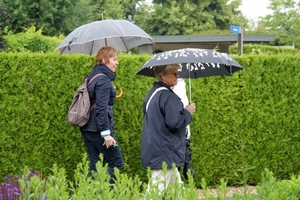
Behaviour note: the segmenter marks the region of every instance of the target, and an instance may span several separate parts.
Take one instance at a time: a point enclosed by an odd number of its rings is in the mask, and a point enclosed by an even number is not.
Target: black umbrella
[[[214,76],[227,75],[231,75],[235,72],[244,68],[233,58],[226,53],[221,53],[214,50],[203,49],[193,48],[187,48],[183,49],[180,49],[162,52],[155,55],[147,61],[136,74],[154,77],[153,67],[158,66],[170,64],[180,64],[179,74],[181,78],[196,78]],[[191,102],[191,85],[189,79],[190,98]]]
[[[244,68],[238,62],[226,53],[221,53],[214,50],[203,49],[191,48],[187,48],[183,49],[179,49],[159,53],[155,55],[147,61],[137,73],[137,74],[142,75],[154,77],[154,73],[152,69],[155,66],[157,66],[169,64],[173,64],[177,63],[181,65],[179,72],[181,78],[195,78],[212,76],[225,75],[231,75],[235,72]]]

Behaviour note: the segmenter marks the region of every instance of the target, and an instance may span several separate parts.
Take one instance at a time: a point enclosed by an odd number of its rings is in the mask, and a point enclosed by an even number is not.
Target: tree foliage
[[[5,8],[12,18],[10,26],[4,25],[7,21],[0,14],[2,29],[6,26],[8,30],[16,34],[24,31],[33,26],[38,30],[42,30],[44,35],[51,36],[62,34],[67,35],[76,28],[82,25],[96,20],[107,19],[123,19],[131,21],[144,30],[150,35],[188,35],[211,34],[228,34],[230,25],[236,25],[241,26],[247,30],[246,33],[267,34],[275,34],[276,38],[275,45],[291,45],[294,40],[297,47],[300,47],[300,38],[298,34],[300,31],[300,0],[270,0],[269,8],[274,12],[262,18],[257,22],[246,19],[242,12],[238,9],[243,0],[153,0],[151,4],[145,0],[79,0],[75,1],[69,0],[41,0],[38,2],[35,0],[0,0],[0,5]]]
[[[11,20],[11,18],[9,14],[7,13],[7,9],[1,6],[1,3],[0,5],[0,51],[2,50],[6,50],[7,46],[6,48],[6,42],[4,38],[5,33],[6,35],[4,28],[5,30],[5,26],[8,25],[8,24]]]
[[[21,32],[25,29],[33,25],[38,29],[42,28],[45,35],[50,35],[67,34],[79,26],[92,21],[103,19],[126,19],[135,23],[151,35],[170,35],[193,34],[198,34],[202,31],[217,30],[228,30],[231,24],[236,24],[241,25],[246,23],[245,19],[237,8],[241,5],[241,0],[217,0],[213,1],[209,0],[154,0],[152,5],[147,4],[145,0],[80,0],[76,1],[66,0],[42,0],[38,2],[35,0],[0,0],[12,14],[12,23],[11,30],[15,33]]]
[[[62,34],[66,35],[76,28],[82,25],[93,21],[102,19],[101,14],[102,12],[104,14],[104,18],[115,19],[124,19],[133,20],[136,11],[135,6],[139,0],[79,0],[75,1],[69,0],[40,0],[39,2],[35,0],[0,0],[0,4],[2,3],[8,10],[12,17],[11,31],[14,33],[18,33],[23,31],[32,26],[34,26],[38,29],[43,29],[43,34],[52,36]]]
[[[222,0],[211,1],[209,0],[182,0],[178,1],[170,0],[154,0],[152,5],[140,5],[139,9],[139,13],[134,17],[137,24],[150,34],[155,35],[175,35],[194,34],[198,34],[203,31],[212,30],[228,30],[231,24],[246,24],[246,19],[242,16],[241,12],[237,9],[241,3],[241,0],[232,0],[234,1]]]
[[[106,19],[126,19],[130,21],[132,21],[136,11],[135,7],[139,0],[90,0],[89,5],[93,7],[93,17],[95,20],[99,20],[103,18]]]
[[[276,34],[276,45],[290,45],[295,42],[299,44],[296,46],[300,46],[300,38],[299,34],[300,30],[300,0],[270,0],[269,8],[274,12],[271,14],[269,14],[262,18],[261,23],[271,32]]]
[[[14,33],[22,32],[24,28],[27,28],[33,25],[37,27],[37,29],[43,28],[44,34],[49,35],[54,35],[62,33],[64,34],[69,32],[84,21],[89,20],[89,7],[86,7],[86,0],[73,1],[71,0],[42,0],[38,1],[34,0],[0,0],[4,7],[6,7],[12,18],[11,29]]]

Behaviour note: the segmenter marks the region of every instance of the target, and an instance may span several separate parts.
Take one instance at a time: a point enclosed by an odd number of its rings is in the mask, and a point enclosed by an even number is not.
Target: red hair
[[[107,63],[108,61],[109,63],[109,59],[115,56],[118,56],[118,52],[115,48],[110,46],[108,46],[100,48],[98,52],[94,61],[94,66],[98,65],[103,63],[102,60]]]

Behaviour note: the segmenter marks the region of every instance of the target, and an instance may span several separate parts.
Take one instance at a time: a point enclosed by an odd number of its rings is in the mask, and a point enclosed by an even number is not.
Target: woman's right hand
[[[105,142],[104,143],[103,145],[106,145],[107,149],[108,148],[113,145],[115,147],[116,147],[116,143],[115,139],[111,136],[109,135],[107,135],[103,137]]]
[[[196,108],[195,103],[191,103],[185,107],[186,110],[187,108],[192,115],[194,113]]]

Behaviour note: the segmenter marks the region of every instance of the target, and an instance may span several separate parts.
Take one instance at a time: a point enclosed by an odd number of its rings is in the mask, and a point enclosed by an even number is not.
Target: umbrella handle
[[[119,88],[119,94],[116,94],[116,98],[118,98],[122,97],[123,93],[123,89],[121,88]],[[117,88],[114,84],[113,86],[113,81],[112,83],[113,87],[115,90],[116,92]]]
[[[117,97],[115,98],[119,98],[122,97],[123,93],[123,89],[121,88],[119,88],[119,94],[115,96]]]

